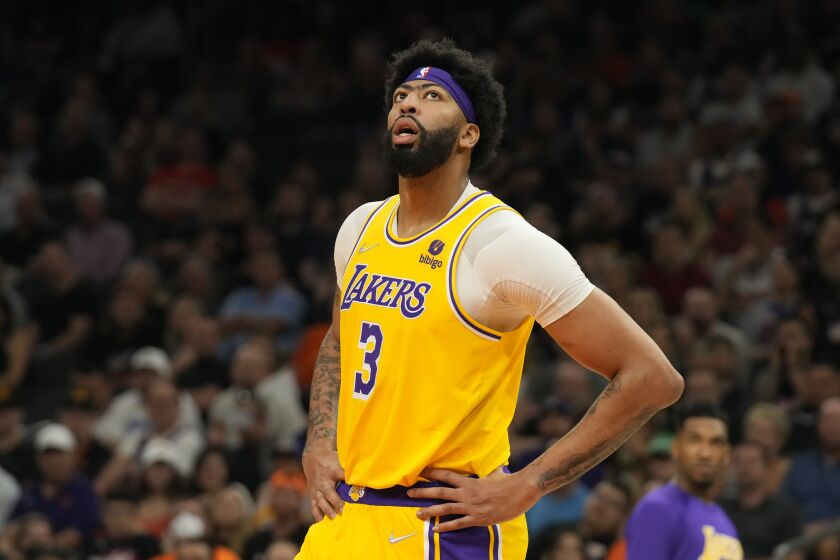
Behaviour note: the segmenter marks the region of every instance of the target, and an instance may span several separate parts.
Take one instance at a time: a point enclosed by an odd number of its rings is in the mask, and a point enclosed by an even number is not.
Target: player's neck
[[[709,486],[698,486],[693,484],[685,477],[678,475],[675,480],[675,484],[684,491],[706,502],[713,502],[715,498],[715,492],[716,490],[715,485]]]
[[[470,180],[462,166],[446,164],[421,177],[413,178],[399,177],[399,192],[400,200],[397,217],[398,236],[410,237],[424,231],[441,220],[459,199]]]

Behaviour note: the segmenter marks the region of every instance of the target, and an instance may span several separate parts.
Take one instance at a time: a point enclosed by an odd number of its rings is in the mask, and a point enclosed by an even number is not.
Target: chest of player
[[[425,243],[414,243],[407,246],[394,246],[384,239],[375,241],[366,236],[360,242],[349,262],[344,276],[340,309],[342,313],[350,311],[357,312],[364,316],[372,314],[414,320],[423,317],[430,309],[434,310],[441,305],[446,306],[453,241],[449,238],[441,239],[436,237]]]

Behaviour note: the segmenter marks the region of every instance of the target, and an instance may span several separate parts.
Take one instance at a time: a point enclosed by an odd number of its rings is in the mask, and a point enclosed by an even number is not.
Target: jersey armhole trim
[[[447,290],[450,307],[455,315],[464,326],[479,336],[487,340],[498,342],[504,334],[483,324],[472,318],[462,305],[458,296],[455,286],[458,259],[463,249],[465,240],[478,224],[491,214],[500,211],[516,211],[507,205],[499,204],[485,210],[469,224],[456,243],[450,259],[447,275]]]
[[[395,197],[390,197],[386,199],[373,210],[370,212],[358,234],[357,238],[352,249],[348,255],[347,262],[345,265],[344,271],[342,271],[342,279],[345,274],[355,252],[360,242],[371,222],[378,212]]]

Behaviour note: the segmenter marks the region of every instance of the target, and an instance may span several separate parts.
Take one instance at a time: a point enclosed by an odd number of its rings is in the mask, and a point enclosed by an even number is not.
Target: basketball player
[[[490,162],[500,141],[505,114],[504,94],[487,65],[448,41],[419,43],[395,55],[386,84],[385,158],[399,178],[399,195],[362,206],[349,216],[338,233],[335,252],[338,287],[332,325],[320,349],[311,394],[310,426],[303,459],[316,522],[308,531],[299,559],[524,559],[528,537],[523,513],[545,494],[573,480],[608,456],[656,412],[679,398],[683,381],[654,343],[609,297],[589,283],[570,254],[491,194],[472,185],[467,173]],[[577,361],[611,380],[608,386],[576,428],[526,468],[512,475],[505,471],[509,450],[507,431],[515,409],[526,344],[535,319]]]
[[[727,466],[730,452],[725,415],[712,405],[701,403],[692,405],[681,414],[677,435],[672,444],[672,454],[676,464],[676,480],[652,491],[637,504],[626,526],[627,560],[743,560],[743,551],[734,525],[721,507],[714,502],[715,494]]]

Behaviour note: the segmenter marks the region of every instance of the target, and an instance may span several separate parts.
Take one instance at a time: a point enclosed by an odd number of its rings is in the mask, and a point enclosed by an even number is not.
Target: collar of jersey
[[[385,226],[385,235],[389,242],[395,245],[402,246],[409,245],[427,236],[445,225],[476,200],[484,196],[491,194],[487,191],[482,190],[459,205],[456,205],[443,219],[433,226],[418,235],[408,238],[400,238],[393,229],[393,224],[399,204],[399,199],[398,199],[386,221]]]

